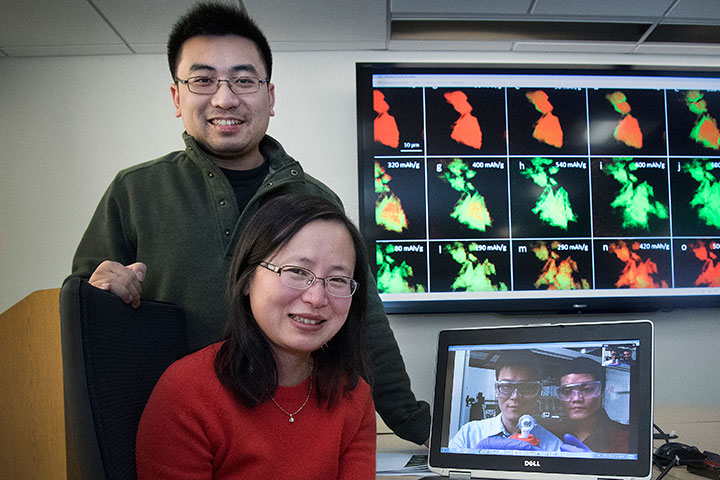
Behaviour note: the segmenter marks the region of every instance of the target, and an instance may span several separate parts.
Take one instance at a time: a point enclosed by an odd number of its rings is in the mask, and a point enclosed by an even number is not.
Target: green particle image
[[[541,220],[547,224],[567,230],[569,222],[577,221],[577,216],[572,209],[568,192],[561,186],[559,186],[553,176],[559,172],[559,168],[553,165],[554,161],[549,159],[537,157],[531,160],[531,165],[519,172],[524,176],[530,179],[537,185],[543,189],[532,211],[534,214],[538,215]]]
[[[610,204],[612,208],[622,211],[623,228],[641,228],[649,230],[649,219],[652,214],[661,219],[668,219],[668,209],[659,201],[653,201],[654,192],[653,187],[645,181],[639,183],[639,178],[632,173],[638,168],[632,158],[620,157],[613,159],[613,163],[608,163],[605,168],[606,173],[613,176],[615,180],[622,185],[618,195]]]
[[[460,290],[477,292],[478,291],[508,291],[507,287],[502,281],[497,284],[493,284],[490,277],[496,275],[496,268],[486,257],[481,263],[475,254],[467,252],[462,244],[458,242],[444,246],[445,252],[450,254],[455,262],[461,265],[460,270],[452,285],[454,291]],[[467,247],[471,250],[475,250],[477,245],[472,243]]]
[[[691,112],[697,115],[697,119],[690,133],[690,138],[706,148],[711,148],[715,150],[720,149],[720,131],[718,128],[716,119],[711,116],[708,112],[707,104],[703,97],[704,96],[700,91],[693,90],[687,92],[685,97],[686,105]]]
[[[550,290],[558,290],[589,289],[589,282],[583,278],[576,280],[575,277],[578,271],[577,263],[569,257],[562,259],[556,250],[558,242],[553,242],[550,247],[541,241],[532,249],[538,259],[545,262],[541,272],[534,284],[534,288],[546,288]]]
[[[688,107],[690,111],[698,115],[701,115],[707,113],[707,106],[705,100],[703,100],[703,94],[698,91],[695,90],[687,92],[685,100]]]
[[[384,193],[390,193],[391,191],[387,184],[390,182],[391,178],[380,165],[379,163],[375,162],[374,165],[375,189],[375,193],[379,194]]]
[[[621,92],[614,92],[614,93],[606,95],[606,99],[611,103],[616,111],[621,114],[627,114],[627,107],[625,103],[627,99],[625,95]],[[625,108],[623,108],[623,104],[625,104]]]
[[[374,170],[375,174],[375,191],[378,195],[376,202],[375,216],[377,225],[382,227],[389,231],[401,232],[408,227],[408,221],[400,199],[391,190],[388,184],[392,179],[376,161]]]
[[[695,159],[693,161],[686,164],[682,167],[682,171],[690,174],[694,180],[698,182],[698,187],[690,203],[691,206],[698,208],[698,217],[710,227],[720,228],[720,184],[710,170],[712,168],[709,162],[705,162]]]
[[[454,159],[447,167],[447,171],[440,175],[453,189],[462,193],[455,205],[451,217],[472,229],[484,232],[492,223],[492,219],[486,205],[484,197],[478,193],[474,186],[469,180],[475,176],[476,172],[472,170],[460,159]]]
[[[421,293],[425,291],[422,285],[412,286],[408,280],[412,279],[413,273],[412,267],[408,265],[405,261],[398,265],[392,255],[395,251],[395,245],[391,244],[386,244],[382,247],[379,243],[376,247],[376,260],[378,268],[377,279],[377,285],[379,293]]]

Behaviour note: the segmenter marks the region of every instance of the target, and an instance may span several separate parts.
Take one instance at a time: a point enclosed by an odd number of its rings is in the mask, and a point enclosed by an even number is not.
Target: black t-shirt
[[[229,181],[234,191],[240,212],[243,212],[249,201],[259,188],[269,171],[269,166],[267,162],[263,162],[260,166],[250,170],[233,170],[221,168],[221,170],[225,175]]]

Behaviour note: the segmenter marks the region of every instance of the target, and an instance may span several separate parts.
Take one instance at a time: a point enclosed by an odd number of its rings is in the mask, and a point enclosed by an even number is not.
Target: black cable
[[[654,480],[660,480],[667,475],[672,468],[679,463],[680,460],[678,456],[676,455],[674,459],[669,463],[665,469],[661,469],[661,474]],[[660,468],[659,466],[658,464],[658,468]]]
[[[679,437],[676,435],[669,435],[664,432],[657,424],[653,423],[653,427],[659,432],[659,434],[655,434],[653,435],[653,439],[665,440],[666,443],[669,443],[671,439],[676,439]]]

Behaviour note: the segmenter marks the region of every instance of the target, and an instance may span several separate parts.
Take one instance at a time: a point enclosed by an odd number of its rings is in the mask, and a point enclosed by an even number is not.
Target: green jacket
[[[325,185],[304,172],[300,164],[286,153],[277,141],[266,135],[259,147],[269,166],[269,174],[244,211],[240,212],[231,185],[211,157],[204,153],[192,137],[186,133],[182,135],[187,148],[119,172],[103,196],[78,247],[73,261],[71,277],[89,278],[101,261],[112,260],[125,265],[139,261],[148,265],[147,276],[143,283],[143,297],[177,304],[185,310],[188,322],[188,336],[191,349],[196,349],[217,341],[222,337],[225,322],[224,297],[227,276],[234,248],[243,229],[250,218],[264,202],[280,194],[303,193],[325,197],[342,206],[339,197]],[[415,399],[405,367],[374,284],[369,289],[367,324],[368,342],[374,384],[373,395],[377,411],[389,427],[399,436],[419,444],[428,439],[430,423],[429,404]]]

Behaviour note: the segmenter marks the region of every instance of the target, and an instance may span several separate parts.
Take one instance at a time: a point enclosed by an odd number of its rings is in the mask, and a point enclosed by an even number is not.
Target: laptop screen
[[[490,478],[505,478],[507,472],[517,472],[512,478],[522,478],[555,473],[563,478],[604,476],[641,478],[650,474],[650,464],[652,428],[652,324],[642,321],[445,330],[440,334],[434,415],[429,464],[442,474],[444,470],[469,471]]]

